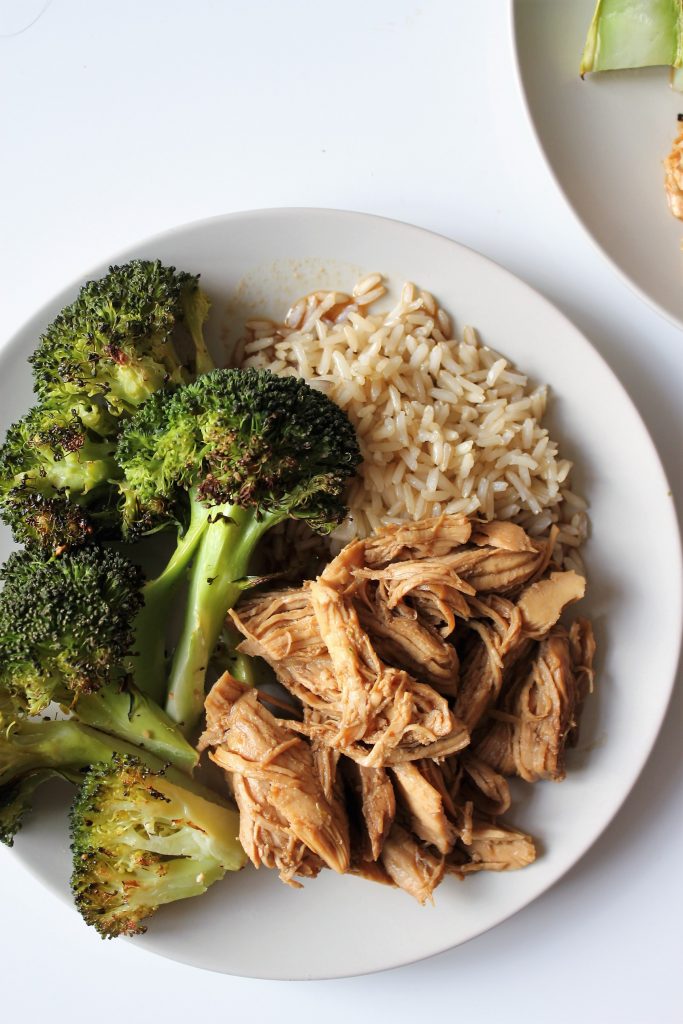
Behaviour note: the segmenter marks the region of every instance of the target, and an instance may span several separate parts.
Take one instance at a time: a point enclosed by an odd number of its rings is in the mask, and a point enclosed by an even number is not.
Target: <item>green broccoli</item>
[[[71,884],[77,907],[87,924],[94,926],[103,938],[144,933],[144,922],[160,905],[201,894],[229,870],[240,870],[247,860],[238,838],[239,814],[209,791],[171,769],[155,769],[131,756],[115,756],[110,762],[93,766],[79,790],[71,814],[73,869]]]
[[[361,459],[356,436],[348,418],[333,402],[298,378],[277,376],[265,370],[217,370],[170,394],[157,394],[123,427],[116,458],[123,471],[128,520],[184,517],[189,525],[174,558],[171,574],[162,574],[159,594],[161,602],[194,554],[184,627],[171,667],[167,712],[187,733],[195,726],[202,712],[206,670],[228,610],[240,596],[254,549],[268,528],[288,518],[304,519],[317,532],[327,533],[344,519],[343,489]]]
[[[137,260],[121,267],[113,267],[105,278],[85,285],[76,301],[61,312],[49,327],[32,358],[40,403],[10,428],[0,452],[0,516],[11,526],[16,540],[55,552],[91,541],[125,537],[125,524],[121,520],[123,499],[115,481],[121,476],[113,456],[121,421],[158,389],[182,384],[191,378],[176,348],[177,327],[182,324],[194,342],[196,373],[214,368],[203,338],[203,325],[209,310],[209,301],[198,285],[198,278],[155,262]],[[136,522],[137,534],[144,532],[144,523]]]
[[[48,497],[19,488],[8,491],[0,503],[0,517],[11,527],[14,538],[17,543],[41,549],[48,555],[52,554],[59,555],[64,551],[90,543],[96,534],[103,537],[109,532],[106,524],[109,518],[107,511],[103,510],[99,520],[93,520],[92,513],[62,496]]]
[[[3,588],[0,594],[0,684],[24,714],[38,715],[54,701],[73,710],[81,721],[150,750],[189,772],[197,762],[197,755],[165,713],[132,683],[130,671],[134,658],[134,619],[143,606],[142,572],[116,552],[92,546],[45,562],[32,550],[13,553],[0,571]]]
[[[130,754],[146,758],[150,755],[138,748],[92,729],[74,720],[36,720],[23,717],[17,710],[9,696],[0,692],[0,841],[10,847],[26,813],[30,809],[34,792],[42,783],[55,776],[60,776],[78,785],[83,779],[83,771],[93,764],[109,760],[116,754]]]
[[[47,329],[30,361],[33,365],[36,390],[41,398],[68,409],[77,401],[95,413],[102,404],[113,418],[129,415],[153,393],[163,387],[184,383],[190,378],[176,346],[177,326],[184,325],[191,337],[195,348],[194,372],[201,373],[214,367],[203,340],[203,324],[209,310],[208,299],[198,286],[198,277],[164,266],[158,261],[134,260],[125,265],[111,268],[106,277],[85,284],[75,301],[63,310]]]
[[[96,530],[102,536],[119,533],[120,512],[118,508],[121,499],[115,484],[116,477],[121,475],[114,458],[115,445],[95,435],[72,413],[38,405],[9,428],[0,451],[0,515],[12,528],[16,539],[39,544],[52,550],[89,541]]]

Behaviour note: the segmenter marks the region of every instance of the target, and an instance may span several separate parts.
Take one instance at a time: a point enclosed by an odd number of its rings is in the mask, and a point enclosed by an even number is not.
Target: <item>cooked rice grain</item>
[[[356,536],[366,536],[383,523],[446,513],[479,514],[488,519],[513,519],[537,536],[558,522],[564,555],[575,569],[583,566],[576,550],[587,535],[586,503],[567,488],[572,463],[558,457],[558,448],[541,422],[547,404],[547,387],[532,387],[506,358],[481,343],[473,327],[465,327],[461,341],[452,336],[451,320],[431,294],[405,283],[398,303],[387,313],[371,313],[367,307],[386,293],[381,274],[370,274],[356,284],[351,296],[340,292],[317,292],[297,301],[281,324],[272,324],[269,337],[264,319],[252,320],[236,356],[243,366],[267,368],[279,374],[301,376],[344,408],[357,430],[364,462],[349,492],[350,519],[334,533],[335,549]]]

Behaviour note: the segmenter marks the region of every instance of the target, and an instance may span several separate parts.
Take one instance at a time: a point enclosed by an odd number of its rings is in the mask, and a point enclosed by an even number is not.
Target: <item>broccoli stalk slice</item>
[[[133,649],[135,654],[129,658],[129,665],[137,686],[159,704],[163,704],[166,694],[165,636],[172,604],[202,537],[210,510],[198,502],[193,500],[191,507],[191,519],[188,528],[179,540],[171,558],[159,576],[146,582],[142,590],[144,604],[135,620]]]
[[[192,732],[201,716],[204,704],[206,671],[222,630],[228,610],[234,606],[244,589],[244,582],[254,550],[263,536],[272,526],[286,518],[286,513],[264,513],[234,505],[223,505],[213,509],[191,571],[190,584],[183,629],[174,655],[169,681],[166,711],[186,735]]]
[[[593,72],[661,65],[680,67],[683,62],[683,6],[680,0],[598,0],[588,31],[580,67],[581,76]]]
[[[116,756],[110,763],[93,766],[80,789],[71,812],[71,831],[74,868],[71,883],[76,905],[87,924],[93,925],[105,939],[144,932],[144,919],[163,904],[201,894],[228,870],[239,870],[247,860],[238,838],[239,814],[199,784],[161,766],[157,771],[135,758]]]

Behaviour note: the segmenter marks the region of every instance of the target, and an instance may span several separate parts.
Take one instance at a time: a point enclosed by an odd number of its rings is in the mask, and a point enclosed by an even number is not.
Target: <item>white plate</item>
[[[640,296],[679,326],[683,326],[683,224],[668,212],[663,186],[663,162],[678,131],[676,114],[683,109],[683,95],[669,89],[667,68],[652,68],[587,75],[583,82],[577,74],[586,34],[596,0],[512,0],[513,37],[519,78],[532,125],[555,180],[596,244]],[[548,244],[552,246],[552,224]]]
[[[237,214],[182,227],[117,255],[117,262],[135,256],[154,257],[197,272],[214,300],[213,342],[220,344],[224,327],[234,335],[242,320],[260,306],[281,316],[288,300],[320,285],[349,288],[360,271],[382,270],[396,284],[410,278],[434,292],[461,326],[478,325],[485,340],[509,355],[536,379],[549,382],[555,393],[551,425],[580,467],[578,484],[590,498],[594,534],[586,549],[591,591],[584,610],[594,618],[599,644],[597,691],[588,703],[580,748],[570,755],[567,782],[520,788],[510,818],[539,838],[542,854],[531,868],[510,874],[481,874],[462,883],[450,878],[436,892],[436,906],[421,908],[403,893],[328,872],[298,892],[283,886],[272,871],[248,869],[215,886],[204,896],[160,911],[136,946],[187,963],[230,974],[266,978],[320,978],[359,974],[405,964],[460,944],[511,916],[558,880],[593,843],[622,803],[646,760],[666,709],[676,663],[681,619],[681,565],[677,530],[668,486],[654,447],[634,407],[607,365],[566,318],[524,283],[480,255],[445,238],[400,223],[359,214],[319,210],[272,210]],[[55,894],[68,899],[68,847],[62,791],[40,797],[40,806],[16,840],[15,852]],[[25,410],[31,398],[26,359],[47,321],[77,292],[74,284],[41,311],[0,354],[1,427]],[[10,539],[3,533],[1,555],[6,557]],[[93,269],[92,276],[105,272],[106,264]]]

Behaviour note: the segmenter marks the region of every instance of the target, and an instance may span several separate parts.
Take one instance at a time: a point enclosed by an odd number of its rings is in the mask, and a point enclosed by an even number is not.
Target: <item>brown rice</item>
[[[461,340],[454,336],[450,319],[431,294],[405,283],[398,303],[387,314],[367,309],[386,293],[382,275],[372,273],[357,283],[351,296],[338,292],[316,292],[296,302],[280,325],[264,319],[252,320],[234,358],[238,365],[268,368],[279,374],[300,376],[327,394],[346,411],[357,431],[364,461],[349,494],[350,518],[334,534],[335,548],[357,535],[365,536],[384,523],[447,513],[473,514],[518,522],[532,535],[542,535],[557,522],[565,565],[584,572],[578,549],[587,532],[586,502],[568,488],[572,463],[561,457],[543,422],[548,392],[545,385],[535,387],[503,356],[481,343],[473,327],[464,327]]]

